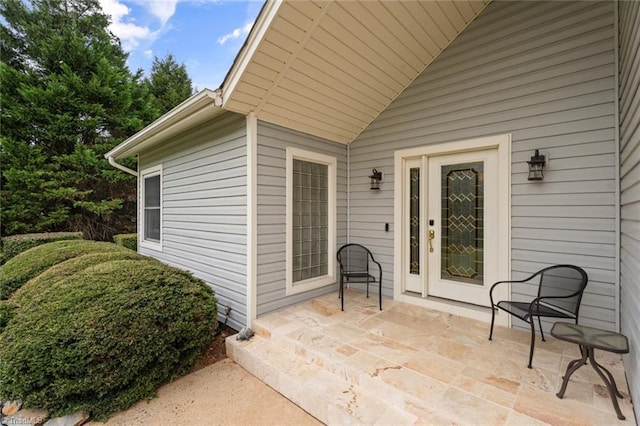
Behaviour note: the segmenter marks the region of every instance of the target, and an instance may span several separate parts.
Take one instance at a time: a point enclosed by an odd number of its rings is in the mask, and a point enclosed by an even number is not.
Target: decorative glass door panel
[[[474,162],[441,166],[441,225],[440,229],[441,237],[441,278],[449,280],[464,282],[483,286],[484,256],[484,162]]]
[[[416,167],[410,169],[410,222],[409,226],[410,240],[410,250],[409,265],[410,273],[420,275],[420,200],[420,168]]]
[[[424,195],[423,197],[424,186],[422,183],[424,176],[422,164],[422,158],[407,160],[405,164],[405,198],[404,231],[404,252],[405,254],[403,263],[404,277],[404,290],[409,292],[423,294],[425,289],[424,276],[425,265],[423,248],[425,240],[423,233],[424,225]]]
[[[497,269],[497,218],[498,204],[497,181],[497,150],[480,151],[433,156],[428,158],[428,173],[427,206],[423,222],[427,229],[421,232],[428,234],[429,249],[427,256],[427,295],[485,306],[489,305],[488,291],[491,283],[486,277],[495,278]]]

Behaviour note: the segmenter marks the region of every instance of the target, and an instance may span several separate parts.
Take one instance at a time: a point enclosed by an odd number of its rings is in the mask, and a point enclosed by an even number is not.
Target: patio
[[[527,425],[544,424],[583,425],[636,424],[621,358],[614,354],[597,351],[597,361],[611,371],[625,399],[618,400],[627,423],[618,420],[605,386],[590,366],[583,367],[573,375],[563,400],[556,397],[568,362],[581,356],[577,346],[548,337],[546,342],[537,341],[532,370],[527,368],[530,334],[526,331],[497,327],[492,342],[487,340],[489,324],[387,299],[383,299],[383,311],[377,310],[377,295],[368,299],[362,293],[346,290],[345,311],[341,312],[336,292],[254,320],[255,335],[249,342],[238,342],[233,335],[227,339],[227,355],[254,375],[324,423],[331,424],[483,424]]]

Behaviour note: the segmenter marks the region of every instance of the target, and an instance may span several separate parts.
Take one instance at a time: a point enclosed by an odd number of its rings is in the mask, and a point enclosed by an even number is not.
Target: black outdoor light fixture
[[[369,177],[371,180],[371,184],[370,189],[373,190],[379,190],[380,188],[379,184],[382,179],[382,173],[378,171],[374,168],[373,170],[372,168],[372,173]]]
[[[546,163],[545,155],[540,155],[538,150],[536,148],[534,156],[532,156],[530,161],[527,161],[529,168],[528,181],[541,181],[544,179],[543,170]]]

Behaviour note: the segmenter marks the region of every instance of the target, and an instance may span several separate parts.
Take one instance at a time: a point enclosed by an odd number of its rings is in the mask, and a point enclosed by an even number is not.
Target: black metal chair
[[[355,282],[362,283],[366,282],[366,294],[369,298],[369,283],[379,282],[379,307],[382,311],[382,269],[380,263],[375,260],[370,250],[359,244],[348,244],[341,246],[337,253],[337,258],[340,268],[340,280],[339,297],[341,300],[341,309],[344,310],[344,282]],[[378,266],[378,275],[377,280],[370,270],[370,261]]]
[[[577,325],[578,317],[582,296],[588,281],[588,276],[582,268],[571,265],[556,265],[540,270],[524,280],[496,282],[490,289],[490,298],[492,310],[491,326],[489,340],[492,339],[496,309],[502,310],[530,324],[531,330],[531,342],[528,368],[532,368],[532,364],[535,342],[535,332],[534,317],[538,317],[538,322],[543,342],[545,340],[540,317],[545,317],[569,319],[574,319]],[[494,303],[493,292],[498,285],[508,283],[524,283],[529,282],[536,283],[537,278],[537,295],[533,300],[525,302],[499,301]]]

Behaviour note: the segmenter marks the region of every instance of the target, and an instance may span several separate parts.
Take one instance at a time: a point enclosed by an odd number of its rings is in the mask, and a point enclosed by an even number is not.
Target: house
[[[549,264],[568,263],[583,267],[591,277],[581,307],[581,323],[627,334],[632,352],[624,359],[631,391],[637,402],[640,390],[640,3],[635,1],[544,2],[460,1],[428,2],[267,1],[220,89],[201,91],[106,154],[115,167],[118,159],[137,155],[139,190],[139,252],[192,271],[213,287],[221,304],[231,306],[230,326],[238,328],[269,312],[337,290],[335,250],[347,241],[366,244],[383,266],[383,292],[386,297],[479,319],[489,320],[487,286],[501,278],[521,279]],[[528,163],[536,151],[545,156],[544,180],[528,181]],[[483,203],[463,205],[457,214],[450,215],[443,192],[459,199],[484,199]],[[472,227],[475,242],[453,244],[461,227]],[[504,296],[513,298],[533,292],[528,285],[513,285]],[[372,169],[381,172],[380,190],[370,190]],[[502,324],[510,325],[508,317],[497,317]]]

